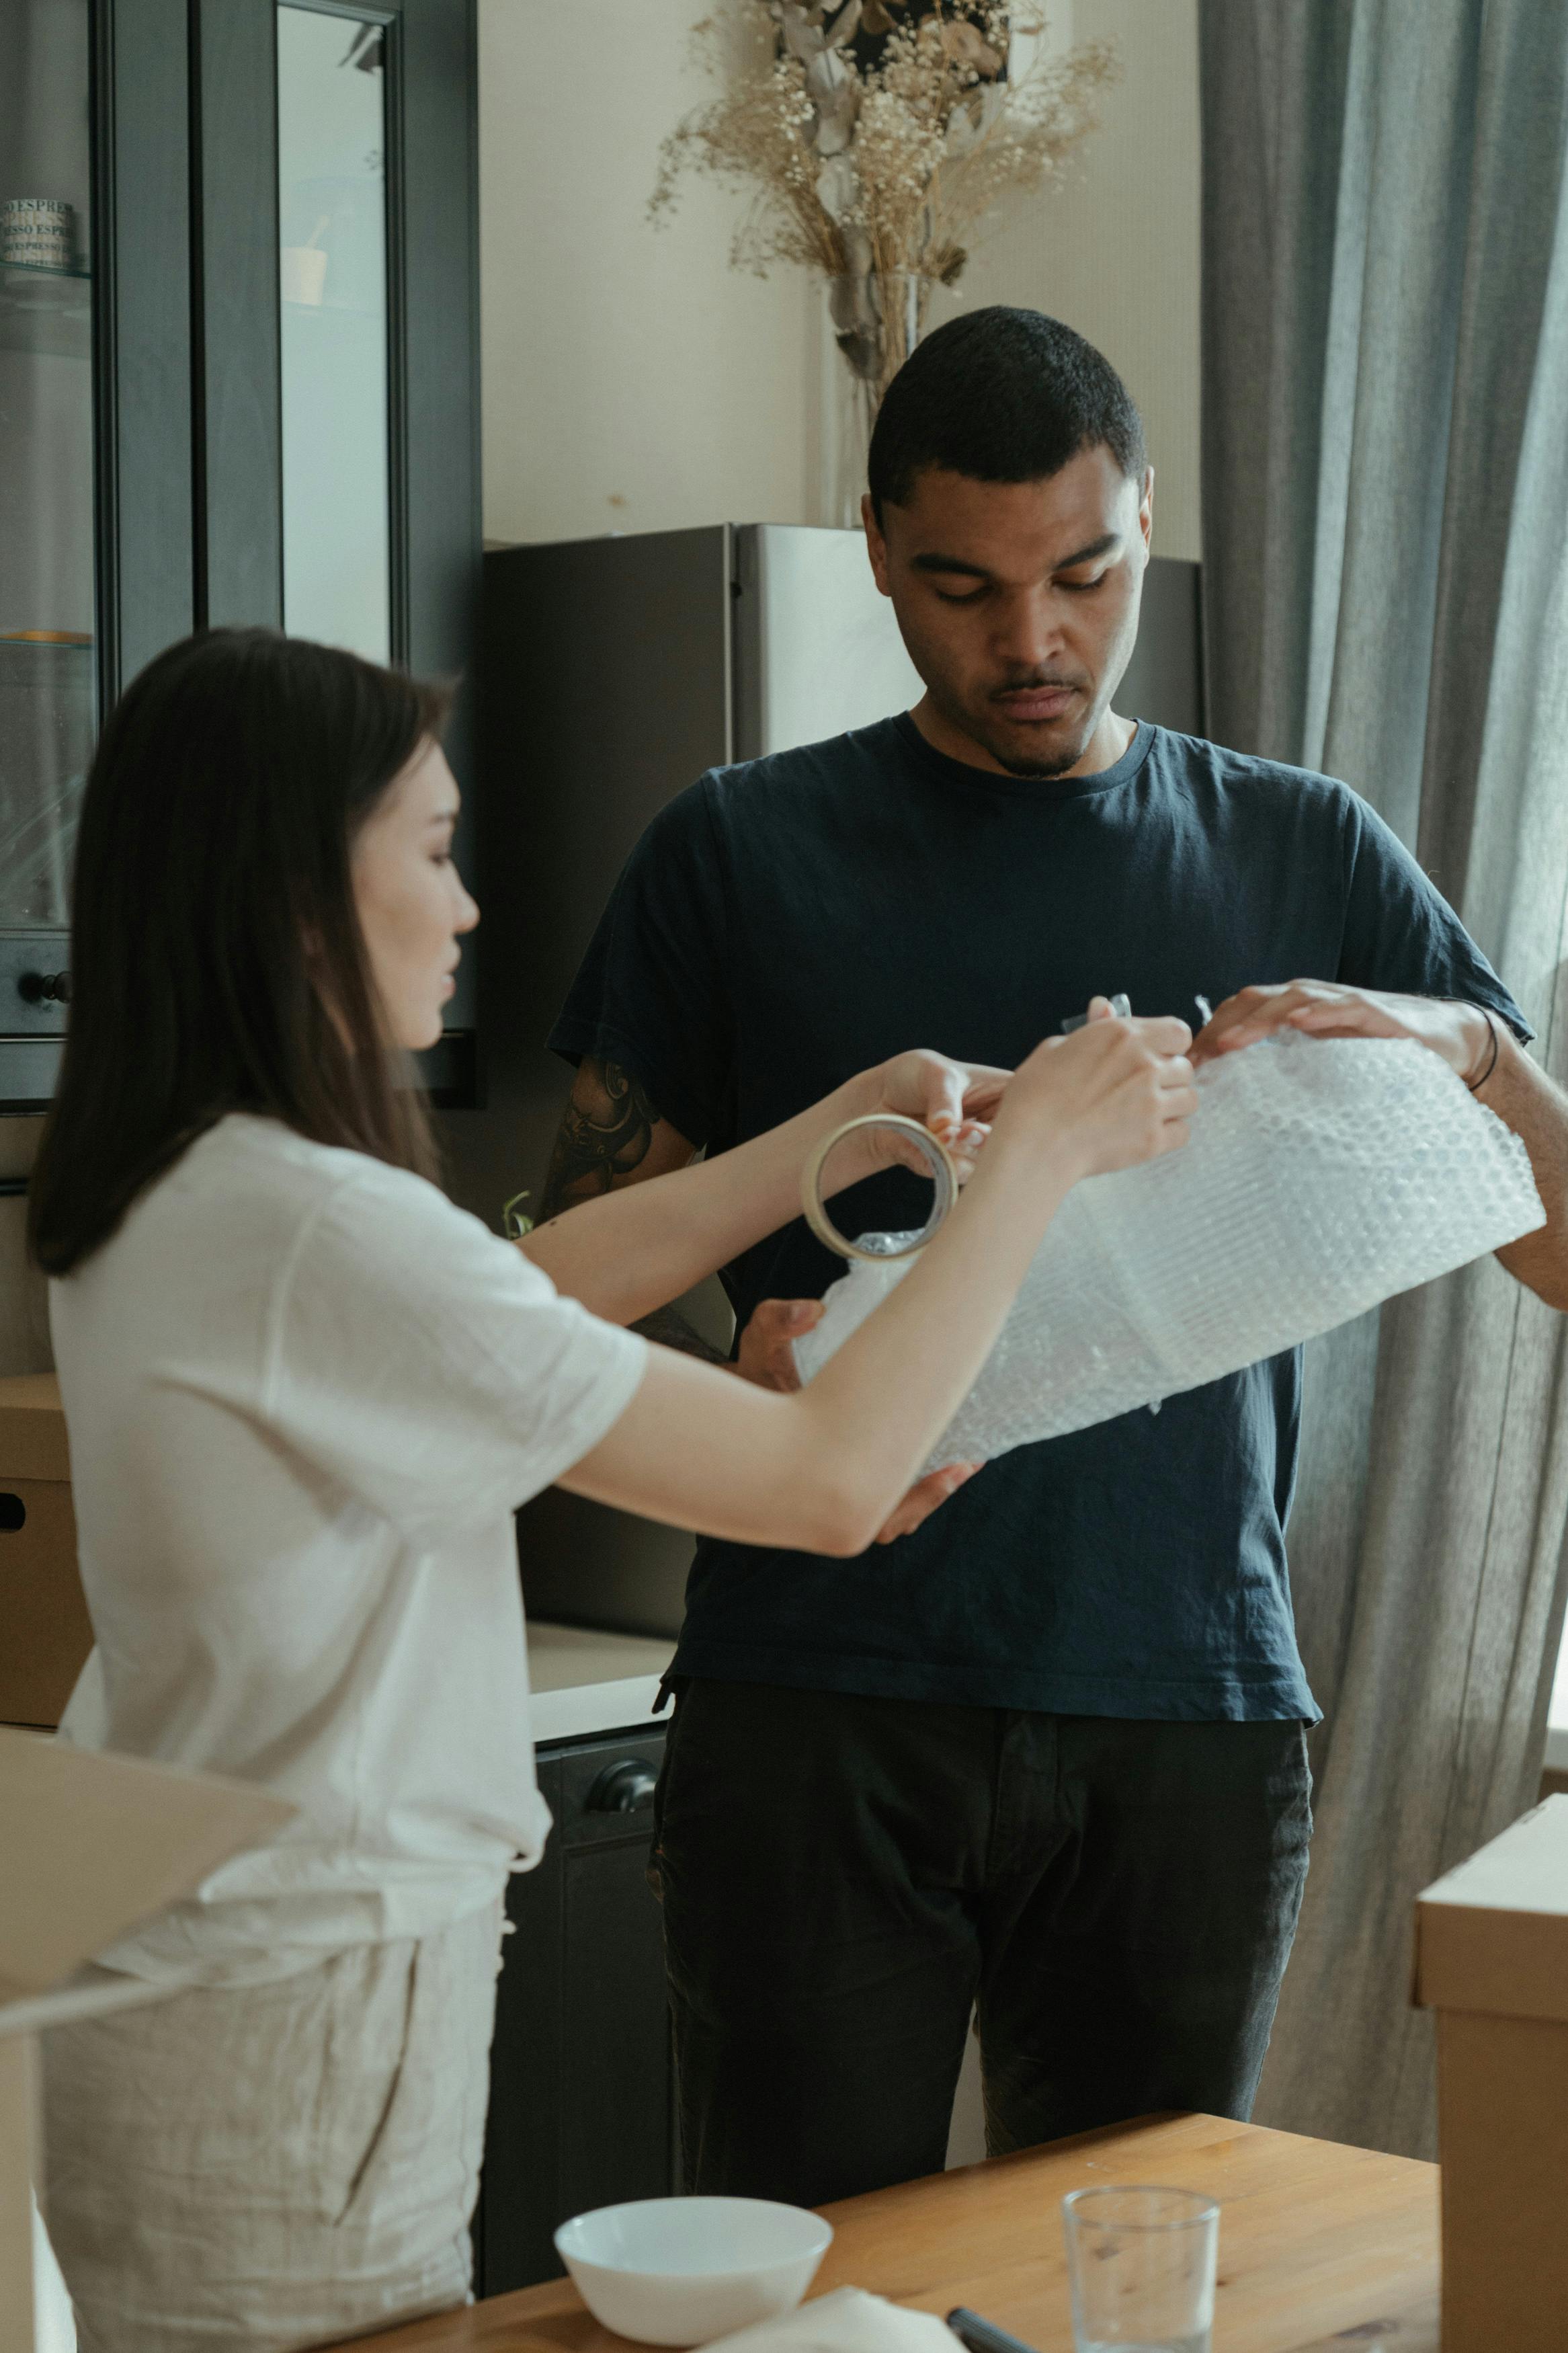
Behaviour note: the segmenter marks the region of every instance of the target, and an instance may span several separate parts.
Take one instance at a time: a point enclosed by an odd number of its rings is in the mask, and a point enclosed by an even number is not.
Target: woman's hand
[[[1020,1066],[997,1109],[992,1151],[1018,1145],[1034,1152],[1045,1148],[1064,1153],[1076,1178],[1133,1165],[1179,1147],[1187,1141],[1187,1123],[1200,1103],[1187,1053],[1193,1034],[1179,1018],[1113,1019],[1102,1000],[1096,1000],[1089,1024],[1069,1036],[1047,1039]]]
[[[975,1155],[989,1132],[989,1122],[1013,1075],[999,1067],[960,1062],[930,1050],[911,1050],[871,1069],[851,1082],[846,1092],[856,1106],[847,1115],[858,1118],[885,1113],[915,1119],[939,1137],[952,1156],[962,1183],[973,1170]],[[823,1192],[828,1196],[881,1168],[901,1164],[926,1176],[931,1172],[917,1144],[894,1129],[861,1131],[833,1154],[824,1172]]]
[[[859,1082],[869,1091],[868,1111],[886,1110],[914,1117],[936,1130],[990,1121],[1012,1078],[1011,1070],[957,1060],[930,1050],[914,1050],[897,1056],[863,1075]]]
[[[799,1394],[770,1397],[754,1381],[727,1379],[672,1351],[653,1350],[642,1384],[610,1433],[558,1482],[615,1506],[741,1542],[850,1556],[904,1526],[939,1497],[919,1473],[985,1360],[1052,1216],[1078,1178],[1152,1157],[1181,1144],[1198,1099],[1185,1051],[1191,1034],[1180,1020],[1136,1021],[1100,1018],[1037,1049],[1008,1083],[999,1071],[954,1078],[921,1057],[900,1072],[885,1066],[869,1089],[852,1082],[767,1140],[721,1155],[710,1169],[710,1188],[734,1187],[742,1154],[771,1153],[769,1213],[776,1226],[785,1169],[804,1131],[875,1109],[952,1116],[950,1085],[958,1084],[960,1116],[978,1116],[983,1086],[995,1113],[992,1134],[961,1202],[889,1295]],[[658,1180],[671,1188],[707,1168]]]

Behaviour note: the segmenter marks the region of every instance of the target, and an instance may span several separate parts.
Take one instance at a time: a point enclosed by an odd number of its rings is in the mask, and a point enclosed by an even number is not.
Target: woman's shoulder
[[[493,1314],[556,1309],[556,1294],[548,1276],[425,1177],[356,1150],[317,1143],[273,1118],[233,1113],[214,1124],[137,1203],[118,1233],[65,1284],[57,1312],[77,1322],[110,1320],[162,1333],[172,1345],[195,1330],[212,1344],[226,1334],[247,1351],[268,1334],[316,1353],[398,1351],[416,1329],[452,1334]]]
[[[218,1205],[228,1215],[253,1215],[275,1245],[289,1235],[317,1238],[329,1252],[340,1247],[355,1255],[361,1245],[377,1256],[393,1238],[405,1250],[431,1251],[486,1246],[516,1257],[477,1219],[459,1208],[431,1179],[353,1148],[322,1144],[303,1135],[275,1118],[234,1113],[217,1123],[184,1156],[183,1191]]]
[[[117,1283],[144,1275],[160,1285],[238,1288],[248,1293],[289,1286],[298,1277],[375,1269],[450,1266],[453,1258],[516,1261],[520,1256],[424,1176],[354,1149],[315,1142],[272,1117],[236,1112],[222,1118],[190,1145],[178,1161],[141,1197],[114,1237],[83,1271],[98,1266]]]
[[[189,1200],[212,1198],[226,1203],[244,1196],[264,1196],[283,1207],[310,1212],[345,1187],[435,1208],[451,1208],[437,1187],[412,1171],[395,1167],[359,1149],[317,1142],[269,1115],[236,1111],[223,1116],[190,1145],[162,1182],[172,1195]]]

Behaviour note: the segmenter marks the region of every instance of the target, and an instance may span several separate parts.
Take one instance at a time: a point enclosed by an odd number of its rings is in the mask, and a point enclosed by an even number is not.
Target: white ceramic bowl
[[[834,2236],[831,2226],[809,2211],[775,2202],[731,2197],[675,2197],[624,2203],[592,2211],[566,2222],[553,2235],[557,2251],[593,2316],[616,2333],[644,2343],[674,2347],[698,2346],[755,2322],[793,2310],[802,2301]]]

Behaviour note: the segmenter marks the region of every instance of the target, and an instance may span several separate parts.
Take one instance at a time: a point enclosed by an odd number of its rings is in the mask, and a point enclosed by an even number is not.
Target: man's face
[[[1152,473],[1133,483],[1103,445],[1080,452],[1052,478],[1021,483],[991,483],[931,467],[918,473],[907,505],[887,504],[880,530],[866,504],[868,547],[879,586],[891,598],[906,647],[941,718],[1010,774],[1045,778],[1070,772],[1084,758],[1129,661],[1136,637],[1142,574],[1148,558]]]

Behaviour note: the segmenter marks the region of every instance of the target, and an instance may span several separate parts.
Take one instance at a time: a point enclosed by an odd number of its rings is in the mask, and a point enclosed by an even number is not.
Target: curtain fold
[[[1568,8],[1529,0],[1200,0],[1204,132],[1204,526],[1210,732],[1221,742],[1343,776],[1398,829],[1502,971],[1540,1032],[1536,1052],[1560,1079],[1568,1062]],[[1331,1335],[1310,1349],[1301,1474],[1289,1547],[1303,1651],[1327,1720],[1314,1738],[1319,1822],[1310,1882],[1258,2105],[1262,2121],[1415,2155],[1434,2151],[1430,2022],[1407,2006],[1413,1896],[1523,1810],[1537,1788],[1568,1558],[1568,1364],[1563,1323],[1487,1261]]]

